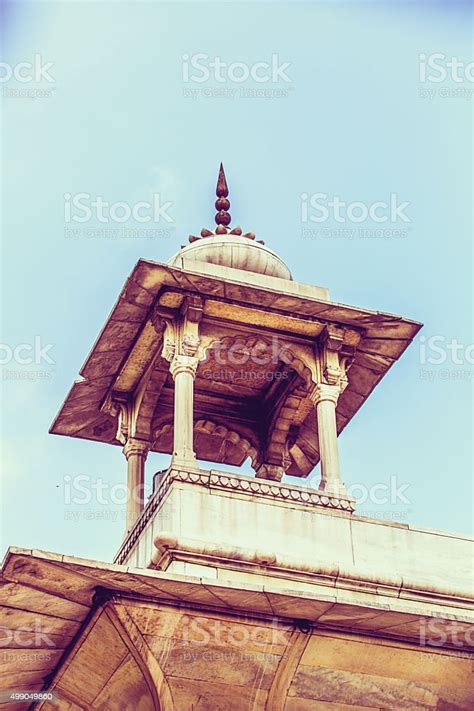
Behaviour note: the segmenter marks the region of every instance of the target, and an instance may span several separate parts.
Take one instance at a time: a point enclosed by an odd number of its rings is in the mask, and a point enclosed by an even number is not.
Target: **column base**
[[[171,461],[170,468],[178,468],[188,469],[186,468],[195,469],[199,469],[195,453],[193,452],[181,454],[173,453]]]
[[[124,539],[126,539],[138,520],[142,516],[143,511],[139,512],[132,514],[126,514],[126,522],[124,534]]]
[[[348,496],[346,488],[344,482],[333,482],[321,481],[319,485],[318,489],[326,494],[326,495],[341,498],[347,498]]]
[[[280,482],[285,472],[283,466],[265,463],[260,465],[256,471],[256,477],[273,481]]]

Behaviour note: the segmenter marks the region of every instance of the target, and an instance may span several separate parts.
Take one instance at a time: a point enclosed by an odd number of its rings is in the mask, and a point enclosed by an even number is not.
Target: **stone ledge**
[[[258,478],[254,478],[223,472],[217,470],[183,469],[171,467],[165,475],[159,486],[150,499],[146,507],[122,544],[114,560],[117,564],[123,563],[135,545],[144,529],[165,497],[172,483],[176,481],[181,483],[202,486],[215,491],[229,491],[246,496],[256,497],[300,505],[306,508],[316,508],[336,511],[351,515],[355,509],[355,500],[348,496],[340,497],[330,496],[324,491],[280,483]]]
[[[10,548],[5,556],[0,575],[2,582],[13,584],[15,592],[9,600],[10,609],[23,609],[25,597],[32,587],[47,600],[56,596],[71,609],[67,618],[81,620],[93,603],[97,586],[108,591],[115,596],[137,597],[147,603],[153,602],[183,610],[184,606],[201,610],[222,610],[237,615],[253,616],[257,619],[306,620],[317,626],[319,635],[322,629],[342,629],[351,634],[359,634],[394,640],[394,644],[407,640],[434,653],[442,653],[449,648],[460,654],[473,649],[473,619],[469,609],[454,610],[441,599],[441,607],[433,607],[432,602],[411,600],[400,598],[383,599],[380,593],[372,596],[370,603],[363,600],[361,594],[334,587],[328,595],[301,589],[296,585],[281,587],[271,580],[262,585],[242,581],[213,579],[105,563],[46,552]],[[56,624],[64,625],[64,617],[58,617]],[[55,615],[50,615],[50,623],[55,624]],[[438,640],[442,631],[445,641]]]
[[[446,604],[455,604],[468,607],[471,612],[474,599],[474,592],[471,586],[443,585],[411,576],[403,575],[395,570],[389,570],[378,567],[348,566],[344,567],[337,562],[330,562],[316,559],[311,564],[299,558],[282,556],[276,551],[224,546],[208,541],[181,538],[170,532],[163,531],[154,538],[155,551],[148,568],[165,571],[173,560],[191,560],[203,565],[212,567],[218,561],[237,564],[238,568],[251,573],[255,570],[274,575],[291,572],[292,576],[300,576],[308,578],[311,582],[351,590],[373,592],[378,596],[389,595],[397,598],[415,596],[421,596],[425,601],[432,600]]]

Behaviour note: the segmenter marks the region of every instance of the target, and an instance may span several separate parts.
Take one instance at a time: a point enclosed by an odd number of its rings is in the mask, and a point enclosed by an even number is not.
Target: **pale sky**
[[[120,448],[48,435],[48,429],[136,261],[142,257],[164,262],[204,226],[212,228],[215,181],[220,160],[225,163],[234,223],[254,232],[285,259],[296,280],[328,287],[333,301],[398,314],[425,323],[420,335],[385,378],[340,437],[342,472],[347,485],[401,484],[409,502],[361,503],[358,511],[425,527],[468,533],[472,528],[472,253],[472,59],[470,2],[395,2],[297,3],[25,2],[2,3],[3,63],[0,70],[3,111],[3,320],[1,380],[3,399],[2,446],[2,552],[9,544],[111,561],[123,535],[120,504],[68,504],[68,486],[81,475],[110,487],[125,483],[126,464]],[[68,223],[65,209],[78,192],[132,206],[159,193],[162,210],[158,237],[89,237],[86,229],[146,227],[150,224],[107,222]],[[408,203],[392,224],[336,220],[332,214],[324,223],[304,222],[305,195],[318,193],[350,203]],[[4,80],[20,61],[32,64],[30,81]],[[359,228],[401,230],[403,235],[361,237]],[[149,455],[146,479],[167,464],[167,458]],[[454,56],[461,63],[455,71],[446,65]],[[75,238],[65,236],[70,228],[80,229]],[[39,363],[23,363],[34,352]]]

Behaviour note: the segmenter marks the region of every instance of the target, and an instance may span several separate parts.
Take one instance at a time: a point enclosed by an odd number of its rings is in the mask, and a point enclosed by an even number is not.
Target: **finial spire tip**
[[[216,193],[217,199],[215,203],[215,207],[218,212],[215,217],[216,224],[227,226],[231,223],[231,216],[228,212],[230,206],[230,202],[227,198],[229,192],[223,165],[221,161],[220,165],[216,189]]]

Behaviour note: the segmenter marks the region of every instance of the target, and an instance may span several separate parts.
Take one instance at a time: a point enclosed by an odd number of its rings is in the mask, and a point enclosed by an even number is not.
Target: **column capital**
[[[191,374],[194,380],[199,361],[197,357],[193,356],[183,355],[175,355],[170,364],[170,371],[173,378],[176,379],[177,375],[183,372]]]
[[[341,391],[339,385],[331,385],[324,383],[318,383],[310,393],[310,398],[315,405],[317,405],[321,402],[325,401],[329,401],[334,403],[334,405],[337,405],[338,398]]]
[[[122,450],[128,462],[128,460],[131,455],[142,455],[143,459],[146,460],[149,450],[149,443],[132,437],[127,440]]]

